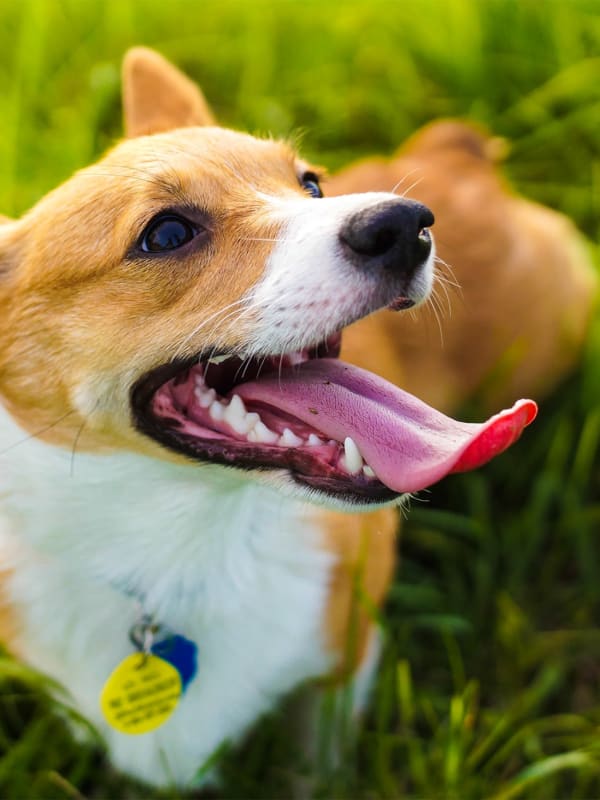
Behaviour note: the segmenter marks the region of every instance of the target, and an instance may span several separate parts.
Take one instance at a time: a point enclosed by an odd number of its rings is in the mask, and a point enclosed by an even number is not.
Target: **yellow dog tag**
[[[128,656],[116,667],[107,680],[100,695],[100,704],[104,717],[111,726],[122,733],[137,735],[149,732],[166,722],[178,704],[182,691],[181,675],[171,664],[157,656],[137,652]]]

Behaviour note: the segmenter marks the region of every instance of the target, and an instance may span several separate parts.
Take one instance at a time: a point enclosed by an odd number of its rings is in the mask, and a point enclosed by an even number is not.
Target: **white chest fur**
[[[322,616],[332,558],[321,546],[314,511],[265,487],[241,480],[231,471],[202,467],[178,467],[135,456],[75,456],[31,439],[0,455],[1,492],[6,498],[0,519],[0,550],[15,568],[7,590],[23,621],[21,649],[29,661],[67,686],[81,712],[103,732],[117,766],[148,781],[186,784],[224,739],[233,740],[280,696],[304,679],[320,674],[332,664],[322,633]],[[105,728],[97,701],[106,676],[132,649],[127,635],[140,610],[135,598],[143,599],[145,612],[198,644],[199,670],[173,716],[155,732],[133,738]],[[0,410],[0,453],[25,436]]]

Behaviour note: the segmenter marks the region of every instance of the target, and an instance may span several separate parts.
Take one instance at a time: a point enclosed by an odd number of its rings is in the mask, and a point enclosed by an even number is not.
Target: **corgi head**
[[[155,54],[141,48],[130,52],[123,67],[126,139],[94,165],[77,173],[19,220],[0,225],[0,395],[9,412],[27,432],[58,446],[103,453],[125,450],[192,465],[217,464],[293,486],[302,494],[349,503],[382,502],[437,480],[420,456],[394,467],[392,451],[432,450],[429,442],[414,443],[392,407],[402,401],[380,381],[337,360],[341,328],[379,308],[407,309],[426,299],[432,283],[432,215],[425,206],[384,192],[323,199],[319,169],[308,164],[287,145],[215,127],[205,100],[189,80]],[[418,429],[429,413],[409,404],[405,414]]]

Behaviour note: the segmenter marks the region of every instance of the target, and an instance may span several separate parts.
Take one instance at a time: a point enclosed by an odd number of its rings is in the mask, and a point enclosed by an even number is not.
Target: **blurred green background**
[[[368,0],[284,2],[213,0],[0,0],[0,214],[19,214],[73,171],[89,162],[120,135],[120,59],[127,46],[141,43],[156,47],[200,83],[223,124],[260,133],[298,136],[304,154],[333,170],[362,154],[391,153],[416,127],[438,116],[460,116],[479,121],[511,143],[505,170],[518,190],[571,216],[594,243],[600,227],[600,0]],[[600,524],[598,439],[600,434],[600,330],[595,325],[579,372],[543,405],[538,422],[519,445],[478,473],[449,478],[415,504],[403,532],[402,564],[383,619],[388,642],[370,713],[358,742],[349,746],[342,765],[315,790],[319,798],[511,798],[600,798]],[[0,661],[0,797],[7,798],[151,797],[151,793],[110,773],[96,747],[74,744],[62,720],[66,712],[43,694],[44,682],[7,658]],[[223,797],[285,798],[293,766],[286,751],[285,725],[276,713],[262,723],[241,752],[225,755]]]

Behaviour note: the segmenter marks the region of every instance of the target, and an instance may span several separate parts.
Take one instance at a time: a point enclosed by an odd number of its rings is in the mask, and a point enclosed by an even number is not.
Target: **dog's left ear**
[[[201,91],[191,80],[155,51],[142,47],[136,47],[128,51],[123,61],[123,103],[125,132],[128,138],[162,132],[181,127],[212,125],[216,124],[213,114]]]

